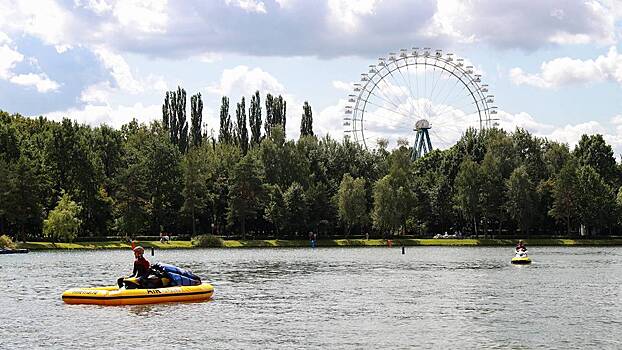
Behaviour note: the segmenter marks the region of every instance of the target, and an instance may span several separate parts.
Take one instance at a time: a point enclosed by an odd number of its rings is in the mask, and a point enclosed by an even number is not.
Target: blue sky
[[[311,102],[316,132],[340,138],[343,133],[342,118],[350,88],[377,59],[402,48],[431,47],[470,61],[494,95],[502,128],[524,127],[536,134],[574,145],[582,133],[602,133],[614,147],[618,158],[622,151],[622,57],[621,36],[622,2],[615,0],[552,0],[530,1],[508,0],[215,0],[206,1],[128,0],[64,0],[0,1],[0,109],[30,116],[43,115],[56,120],[67,117],[93,125],[106,123],[117,127],[134,118],[144,121],[159,119],[164,92],[182,85],[190,95],[200,91],[204,99],[206,128],[216,130],[220,96],[228,95],[234,103],[258,89],[263,93],[282,94],[288,101],[288,137],[297,137],[303,101]],[[455,110],[453,115],[431,121],[440,148],[456,139],[468,113]],[[379,137],[412,136],[410,127],[392,134],[400,119],[390,124],[391,115],[377,114],[382,126],[376,130]],[[415,102],[421,96],[410,96]]]

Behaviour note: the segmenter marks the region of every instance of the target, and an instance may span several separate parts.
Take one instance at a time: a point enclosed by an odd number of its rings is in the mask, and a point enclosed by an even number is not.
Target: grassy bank
[[[459,247],[478,246],[512,246],[516,244],[516,239],[392,239],[392,246],[455,246]],[[88,250],[105,249],[130,249],[130,244],[117,242],[90,242],[68,243],[35,242],[19,243],[17,248],[26,248],[32,250],[51,250],[56,249],[75,250],[84,249]],[[622,246],[622,237],[613,239],[536,239],[526,240],[527,246]],[[310,247],[310,242],[305,240],[224,240],[224,248],[259,248],[282,247]],[[389,244],[384,239],[337,239],[335,240],[321,240],[317,242],[317,247],[385,247]],[[161,243],[156,241],[138,243],[147,249],[151,248],[160,249],[185,249],[194,248],[190,241],[172,241],[168,243]]]

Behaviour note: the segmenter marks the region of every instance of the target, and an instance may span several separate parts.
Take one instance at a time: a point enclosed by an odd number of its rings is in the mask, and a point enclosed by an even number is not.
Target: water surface
[[[372,348],[534,348],[585,349],[622,348],[622,248],[590,248],[534,247],[529,250],[534,263],[530,266],[512,266],[509,262],[513,252],[507,248],[408,247],[404,256],[398,248],[229,249],[157,251],[149,260],[169,263],[188,268],[216,286],[212,302],[110,307],[64,304],[59,296],[67,288],[115,284],[117,277],[132,272],[132,251],[36,252],[26,254],[0,255],[0,306],[0,348],[12,349],[35,348],[206,348],[221,349],[312,348],[349,349]]]

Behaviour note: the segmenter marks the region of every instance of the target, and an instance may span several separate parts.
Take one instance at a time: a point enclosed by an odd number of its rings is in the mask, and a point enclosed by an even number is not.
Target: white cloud
[[[15,65],[23,60],[24,56],[16,50],[12,49],[12,48],[5,44],[5,45],[0,46],[0,79],[9,79],[13,75],[12,70],[15,66]]]
[[[122,26],[146,33],[165,33],[169,19],[167,9],[167,0],[123,0],[117,2],[114,7],[113,14]]]
[[[328,0],[329,18],[333,21],[342,25],[342,28],[348,31],[355,31],[360,22],[360,17],[373,14],[376,4],[380,1],[376,0],[360,0],[356,1],[342,0]]]
[[[493,0],[465,1],[459,0],[438,0],[438,12],[432,18],[429,34],[443,34],[455,41],[467,43],[475,41],[488,43],[498,47],[513,48],[535,49],[552,44],[579,44],[592,43],[609,45],[616,42],[616,16],[612,10],[619,5],[612,1],[587,0],[581,1],[516,1],[512,2]]]
[[[228,96],[233,94],[240,95],[249,96],[258,90],[265,93],[280,94],[284,94],[285,88],[275,77],[259,68],[250,69],[249,66],[241,65],[233,68],[224,70],[219,83],[210,86],[206,89],[211,93]]]
[[[148,122],[159,119],[161,115],[161,105],[144,105],[141,103],[137,103],[129,106],[112,106],[108,104],[100,105],[92,105],[88,104],[81,108],[73,108],[63,111],[59,111],[43,114],[47,118],[58,121],[64,118],[68,118],[94,126],[104,123],[116,128],[118,128],[135,118],[140,122]]]
[[[38,92],[45,93],[52,91],[56,91],[60,86],[58,83],[52,80],[44,73],[39,73],[15,74],[13,71],[16,65],[24,60],[24,56],[14,48],[11,47],[7,44],[3,44],[0,48],[0,79],[5,80],[17,85],[26,86],[34,86]],[[2,42],[11,43],[10,39],[4,37],[0,34],[0,43]],[[32,57],[28,59],[31,61]]]
[[[157,91],[163,91],[167,89],[167,84],[161,76],[150,74],[143,80],[139,80],[135,78],[129,65],[122,56],[113,52],[109,49],[103,46],[94,47],[94,52],[98,57],[102,63],[110,72],[116,83],[121,90],[134,94],[142,92],[149,89]]]
[[[601,55],[594,59],[583,60],[573,59],[567,57],[557,58],[547,62],[542,63],[539,74],[530,74],[526,73],[520,68],[514,68],[510,70],[510,78],[514,84],[521,85],[528,85],[543,88],[554,88],[574,84],[582,84],[605,81],[614,81],[622,84],[622,55],[618,53],[616,47],[611,47],[606,55]]]
[[[349,92],[352,91],[352,83],[345,82],[337,80],[333,80],[335,81],[332,81],[332,86],[337,89],[343,91]]]
[[[55,1],[51,0],[25,1],[16,1],[0,0],[0,27],[8,31],[20,31],[39,38],[47,44],[55,46],[56,50],[61,53],[72,47],[67,40],[71,35],[69,28],[72,15]]]
[[[27,86],[35,86],[38,92],[44,93],[52,91],[56,91],[60,86],[58,83],[50,79],[46,74],[42,73],[37,74],[30,73],[26,74],[16,75],[10,78],[10,82],[18,85]]]
[[[250,12],[263,13],[267,13],[265,5],[263,1],[251,0],[225,0],[226,4],[229,5],[233,4],[233,5],[238,7],[246,11]]]
[[[144,89],[140,82],[134,78],[129,65],[121,55],[116,54],[107,48],[102,46],[99,46],[94,49],[94,53],[98,56],[104,66],[108,69],[118,85],[121,89],[130,92],[135,93],[143,91]]]
[[[91,85],[86,88],[81,92],[80,101],[87,103],[97,104],[106,103],[113,90],[109,82],[101,82],[97,84]]]

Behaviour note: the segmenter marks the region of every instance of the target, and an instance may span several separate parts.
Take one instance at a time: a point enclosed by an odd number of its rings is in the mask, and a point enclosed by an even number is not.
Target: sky
[[[231,114],[243,95],[248,99],[254,91],[283,95],[288,104],[287,136],[297,139],[303,102],[308,101],[312,107],[316,134],[342,138],[344,111],[354,85],[378,61],[404,49],[411,56],[414,47],[437,49],[461,58],[488,85],[498,111],[496,122],[505,129],[524,128],[535,134],[574,146],[582,134],[601,133],[614,148],[618,160],[622,154],[622,24],[622,1],[618,0],[308,0],[48,0],[16,1],[0,0],[0,109],[28,116],[45,116],[56,121],[66,117],[91,125],[108,124],[117,128],[135,118],[143,122],[160,119],[164,92],[183,86],[189,95],[202,93],[206,128],[217,134],[220,99],[223,95],[231,97]],[[376,110],[365,111],[368,135],[391,138],[401,136],[414,143],[412,115],[424,110],[432,125],[431,136],[434,146],[444,148],[456,139],[469,122],[471,112],[421,93],[404,88],[422,80],[423,74],[410,72],[400,88],[398,80],[380,86],[374,96],[389,96],[376,101]],[[401,115],[387,112],[387,103],[400,98],[398,107],[413,106]],[[451,76],[431,73],[427,76],[452,86]]]

